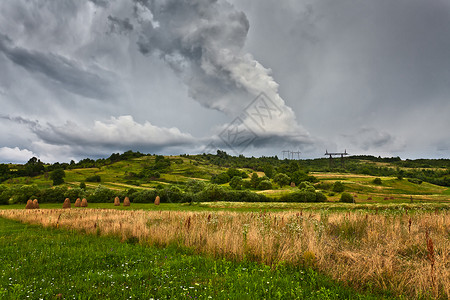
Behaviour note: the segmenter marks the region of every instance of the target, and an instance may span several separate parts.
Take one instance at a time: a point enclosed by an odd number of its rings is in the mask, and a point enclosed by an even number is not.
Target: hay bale
[[[68,198],[66,198],[63,204],[63,209],[71,208],[71,206],[70,199]]]
[[[154,203],[156,205],[160,205],[160,197],[158,196],[156,196]]]
[[[88,205],[86,198],[83,198],[81,202],[81,207],[87,207]]]
[[[74,205],[76,207],[81,207],[81,199],[79,198],[77,198]]]
[[[30,200],[32,199],[28,200],[25,208],[28,209],[34,209],[34,205],[32,200]]]
[[[33,203],[35,209],[39,209],[39,204],[37,199],[35,199],[34,198]]]
[[[130,202],[129,197],[125,197],[123,204],[123,206],[130,206]]]
[[[293,187],[297,186],[296,185],[295,182],[291,182],[290,186]]]
[[[115,197],[114,202],[114,206],[120,206],[120,201],[119,197]]]

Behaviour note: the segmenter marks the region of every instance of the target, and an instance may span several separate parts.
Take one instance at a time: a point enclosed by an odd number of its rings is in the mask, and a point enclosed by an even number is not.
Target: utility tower
[[[346,150],[342,153],[330,153],[326,150],[325,156],[329,156],[329,165],[330,169],[332,168],[333,164],[333,156],[340,156],[341,158],[342,169],[343,168],[345,168],[345,156],[349,155]]]

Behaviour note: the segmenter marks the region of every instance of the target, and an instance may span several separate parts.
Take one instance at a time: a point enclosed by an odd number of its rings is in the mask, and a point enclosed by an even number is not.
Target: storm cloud
[[[282,150],[300,150],[304,158],[322,156],[325,151],[346,150],[350,153],[407,157],[449,157],[450,121],[450,7],[449,1],[393,0],[368,1],[292,0],[279,2],[268,0],[166,0],[82,0],[47,1],[5,0],[0,3],[0,161],[16,160],[31,155],[50,161],[98,156],[129,149],[166,154],[199,153],[211,144],[237,154],[256,155],[280,155]],[[237,139],[236,132],[247,134]],[[243,138],[248,138],[249,144],[242,144]]]

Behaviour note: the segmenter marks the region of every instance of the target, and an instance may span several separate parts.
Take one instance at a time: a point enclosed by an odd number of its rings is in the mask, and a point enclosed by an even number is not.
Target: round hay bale
[[[123,206],[130,206],[130,202],[129,197],[125,197],[123,204]]]
[[[86,198],[83,198],[81,202],[81,207],[87,207],[88,205]]]
[[[71,206],[70,199],[68,198],[66,198],[63,204],[63,209],[71,208]]]
[[[114,202],[114,206],[120,206],[120,201],[119,197],[115,197]]]
[[[34,198],[33,203],[35,209],[39,209],[39,204],[37,199],[35,199]]]
[[[32,199],[28,200],[25,208],[28,209],[34,209],[34,205],[32,200],[30,200]]]
[[[160,197],[158,196],[156,196],[154,203],[156,205],[160,205]]]
[[[81,199],[79,198],[77,198],[74,205],[76,207],[81,207]]]

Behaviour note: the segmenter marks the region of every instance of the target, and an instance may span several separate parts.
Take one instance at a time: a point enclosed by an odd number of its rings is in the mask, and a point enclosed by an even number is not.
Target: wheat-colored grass
[[[329,213],[325,211],[313,212],[249,213],[225,212],[126,211],[97,209],[83,210],[61,210],[56,209],[39,211],[21,210],[0,210],[0,216],[46,226],[58,226],[93,233],[119,235],[123,240],[138,239],[141,243],[162,246],[173,244],[183,245],[212,256],[238,260],[249,259],[271,265],[281,262],[311,266],[341,281],[345,281],[356,287],[365,287],[370,286],[382,289],[388,289],[399,295],[406,295],[412,298],[428,295],[434,298],[448,299],[450,292],[450,219],[449,212],[422,213],[389,215],[376,212],[367,214],[362,212]]]

